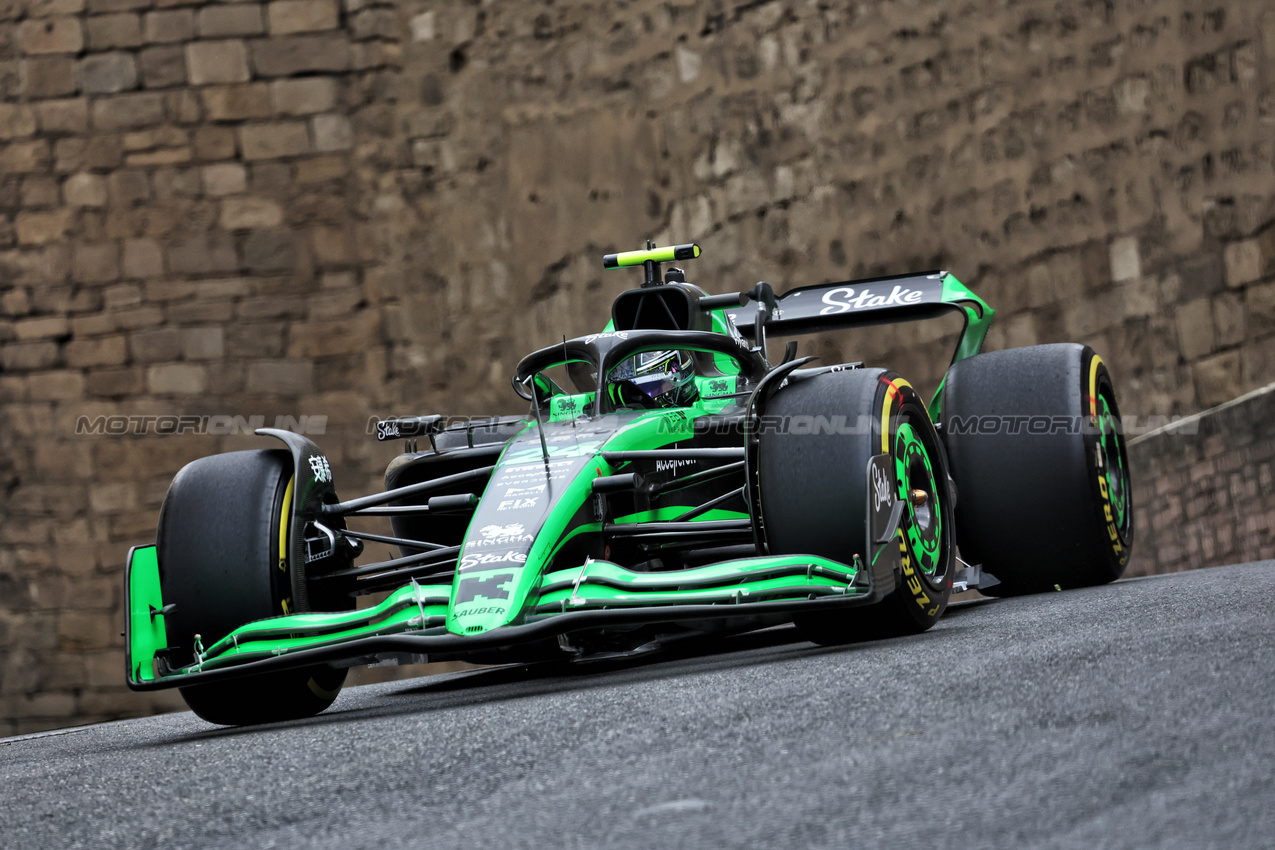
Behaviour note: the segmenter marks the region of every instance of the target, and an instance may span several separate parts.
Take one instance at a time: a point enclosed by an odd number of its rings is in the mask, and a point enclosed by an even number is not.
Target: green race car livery
[[[131,550],[126,571],[128,684],[138,690],[179,686],[190,708],[213,723],[240,724],[302,716],[327,708],[354,664],[458,659],[486,663],[592,659],[646,652],[680,639],[795,622],[807,638],[823,644],[924,631],[940,619],[954,588],[1006,594],[1108,582],[1122,573],[1132,540],[1133,516],[1116,396],[1104,363],[1084,345],[1057,345],[979,354],[994,311],[944,271],[800,287],[778,296],[763,282],[746,292],[711,296],[662,263],[698,258],[698,245],[656,248],[606,256],[603,267],[642,269],[644,284],[617,296],[607,328],[532,352],[519,363],[512,382],[528,414],[447,425],[438,414],[377,422],[377,439],[406,441],[406,450],[388,466],[385,491],[343,502],[336,495],[330,464],[318,446],[297,433],[261,428],[284,447],[210,456],[182,468],[166,496],[154,545]],[[897,373],[856,363],[818,365],[790,344],[777,364],[768,359],[766,334],[798,335],[889,321],[922,320],[953,311],[965,324],[946,377],[928,404]],[[390,535],[347,529],[347,517],[387,516]],[[399,558],[356,562],[368,542],[398,547]],[[383,594],[374,606],[355,610],[355,598]],[[1056,428],[1005,427],[1044,418]]]

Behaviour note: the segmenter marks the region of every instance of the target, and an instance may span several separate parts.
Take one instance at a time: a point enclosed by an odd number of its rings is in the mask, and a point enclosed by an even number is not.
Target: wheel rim
[[[1128,499],[1128,476],[1123,442],[1120,437],[1116,416],[1105,393],[1099,395],[1099,406],[1100,410],[1098,420],[1099,440],[1104,462],[1104,472],[1111,506],[1116,527],[1122,532],[1127,531]]]
[[[897,496],[906,506],[903,530],[912,554],[921,572],[930,577],[934,576],[941,564],[942,548],[942,507],[939,491],[927,450],[916,431],[909,422],[902,422],[896,431],[894,458],[898,491]],[[923,493],[925,498],[915,498],[913,493]]]

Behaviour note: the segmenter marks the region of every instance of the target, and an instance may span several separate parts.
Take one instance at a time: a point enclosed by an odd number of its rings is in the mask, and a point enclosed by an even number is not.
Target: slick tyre
[[[904,499],[906,506],[896,539],[900,548],[902,569],[897,588],[874,607],[798,616],[795,624],[809,640],[826,645],[923,632],[940,619],[950,597],[954,562],[953,521],[947,471],[940,441],[923,403],[912,387],[895,373],[880,369],[858,369],[841,372],[825,372],[790,384],[773,396],[766,409],[767,421],[776,428],[760,434],[758,452],[761,510],[768,550],[774,554],[810,553],[850,564],[857,553],[867,562],[867,466],[873,455],[888,454],[895,472],[895,497]],[[924,499],[907,498],[914,491],[924,492]]]
[[[1076,344],[1056,344],[986,353],[957,363],[947,373],[943,398],[943,435],[959,497],[956,512],[957,541],[964,561],[980,564],[1001,583],[982,592],[1003,596],[1097,585],[1119,578],[1128,562],[1135,531],[1127,455],[1114,388],[1105,364],[1089,347]]]
[[[238,626],[253,621],[294,612],[287,541],[293,483],[291,458],[285,450],[257,450],[221,454],[197,460],[182,468],[171,484],[161,509],[156,545],[163,600],[176,606],[165,618],[172,665],[181,667],[195,662],[195,635],[206,650]],[[347,671],[316,667],[260,676],[187,686],[179,690],[190,708],[206,721],[226,725],[243,725],[308,716],[328,708],[339,692]]]

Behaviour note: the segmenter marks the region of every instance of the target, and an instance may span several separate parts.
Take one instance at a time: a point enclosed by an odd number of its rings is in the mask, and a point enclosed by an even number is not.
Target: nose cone
[[[635,411],[579,422],[550,422],[534,425],[511,441],[497,465],[468,528],[453,583],[453,594],[446,625],[451,634],[474,635],[523,621],[524,612],[538,601],[541,577],[564,539],[584,523],[594,523],[594,511],[586,508],[592,498],[592,482],[597,476],[610,473],[610,467],[597,455],[606,447],[624,449],[676,441],[679,427],[689,436],[691,426],[687,416],[666,411]]]
[[[536,565],[528,563],[547,510],[536,517],[523,510],[516,522],[488,521],[481,514],[499,512],[498,505],[488,505],[484,501],[471,525],[458,565],[447,623],[448,630],[456,634],[477,634],[510,623],[517,617],[528,588],[535,586],[539,571]],[[508,489],[502,481],[498,486]],[[539,474],[545,474],[542,466]]]
[[[591,454],[552,460],[547,465],[542,456],[533,462],[502,465],[495,471],[470,524],[457,568],[446,628],[454,634],[473,635],[521,621],[523,609],[536,592],[545,563],[591,492]]]

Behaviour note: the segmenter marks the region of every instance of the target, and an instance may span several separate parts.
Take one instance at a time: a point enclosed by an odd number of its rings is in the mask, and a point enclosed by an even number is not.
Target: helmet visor
[[[682,378],[675,372],[669,372],[635,377],[630,382],[636,387],[649,399],[657,399],[678,388],[682,382]]]
[[[665,350],[660,351],[642,352],[625,360],[610,371],[610,380],[616,385],[623,385],[637,391],[634,400],[640,397],[650,401],[662,401],[683,386],[694,375],[689,353]]]

